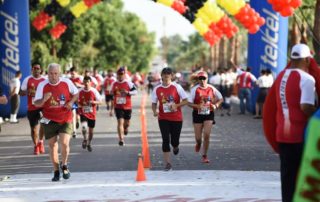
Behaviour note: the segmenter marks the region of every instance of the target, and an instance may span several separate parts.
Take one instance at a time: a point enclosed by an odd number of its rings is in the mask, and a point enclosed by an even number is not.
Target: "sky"
[[[150,0],[123,0],[124,4],[124,10],[132,12],[137,15],[146,23],[148,30],[156,33],[156,44],[160,46],[160,39],[164,34],[164,30],[167,36],[171,36],[176,34],[180,34],[184,39],[187,39],[187,36],[195,32],[196,32],[193,26],[190,22],[177,12],[171,8],[158,3],[156,3]],[[166,23],[165,30],[163,25],[164,17]]]

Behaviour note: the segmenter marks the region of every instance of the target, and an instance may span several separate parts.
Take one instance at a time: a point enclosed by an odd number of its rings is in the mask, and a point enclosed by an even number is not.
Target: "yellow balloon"
[[[72,13],[76,18],[80,17],[81,14],[85,13],[88,9],[88,8],[82,0],[81,2],[77,3],[77,4],[70,8],[70,10]]]
[[[197,18],[201,18],[204,23],[208,26],[211,24],[211,20],[210,19],[202,9],[200,9],[196,15]]]
[[[224,13],[217,5],[211,2],[207,1],[204,6],[204,8],[203,6],[205,12],[209,18],[210,20],[210,25],[213,21],[215,23],[217,22],[223,17]]]
[[[171,7],[172,3],[173,5],[174,0],[157,0],[157,2],[165,5],[169,7]]]
[[[226,10],[229,14],[233,15],[237,14],[240,10],[241,8],[245,6],[245,1],[243,0],[217,0],[217,3]]]
[[[67,6],[70,2],[70,0],[57,0],[58,3],[63,7]]]
[[[209,27],[203,22],[201,18],[197,18],[193,23],[193,24],[195,28],[200,34],[202,37],[209,29]]]

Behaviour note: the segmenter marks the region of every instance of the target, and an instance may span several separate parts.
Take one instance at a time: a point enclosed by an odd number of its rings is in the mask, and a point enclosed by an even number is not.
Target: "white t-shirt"
[[[10,89],[11,93],[13,90],[15,91],[11,94],[18,94],[20,89],[21,83],[19,79],[20,78],[13,78],[10,83]]]

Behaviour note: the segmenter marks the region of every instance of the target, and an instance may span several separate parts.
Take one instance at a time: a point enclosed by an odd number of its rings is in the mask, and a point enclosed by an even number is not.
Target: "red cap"
[[[199,71],[201,72],[198,72],[197,77],[203,77],[207,78],[207,73],[203,71]]]

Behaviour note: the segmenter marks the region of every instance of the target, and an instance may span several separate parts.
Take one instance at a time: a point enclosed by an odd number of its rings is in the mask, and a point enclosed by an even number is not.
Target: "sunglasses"
[[[198,76],[198,80],[206,80],[206,77],[201,77],[203,76],[199,77]]]

